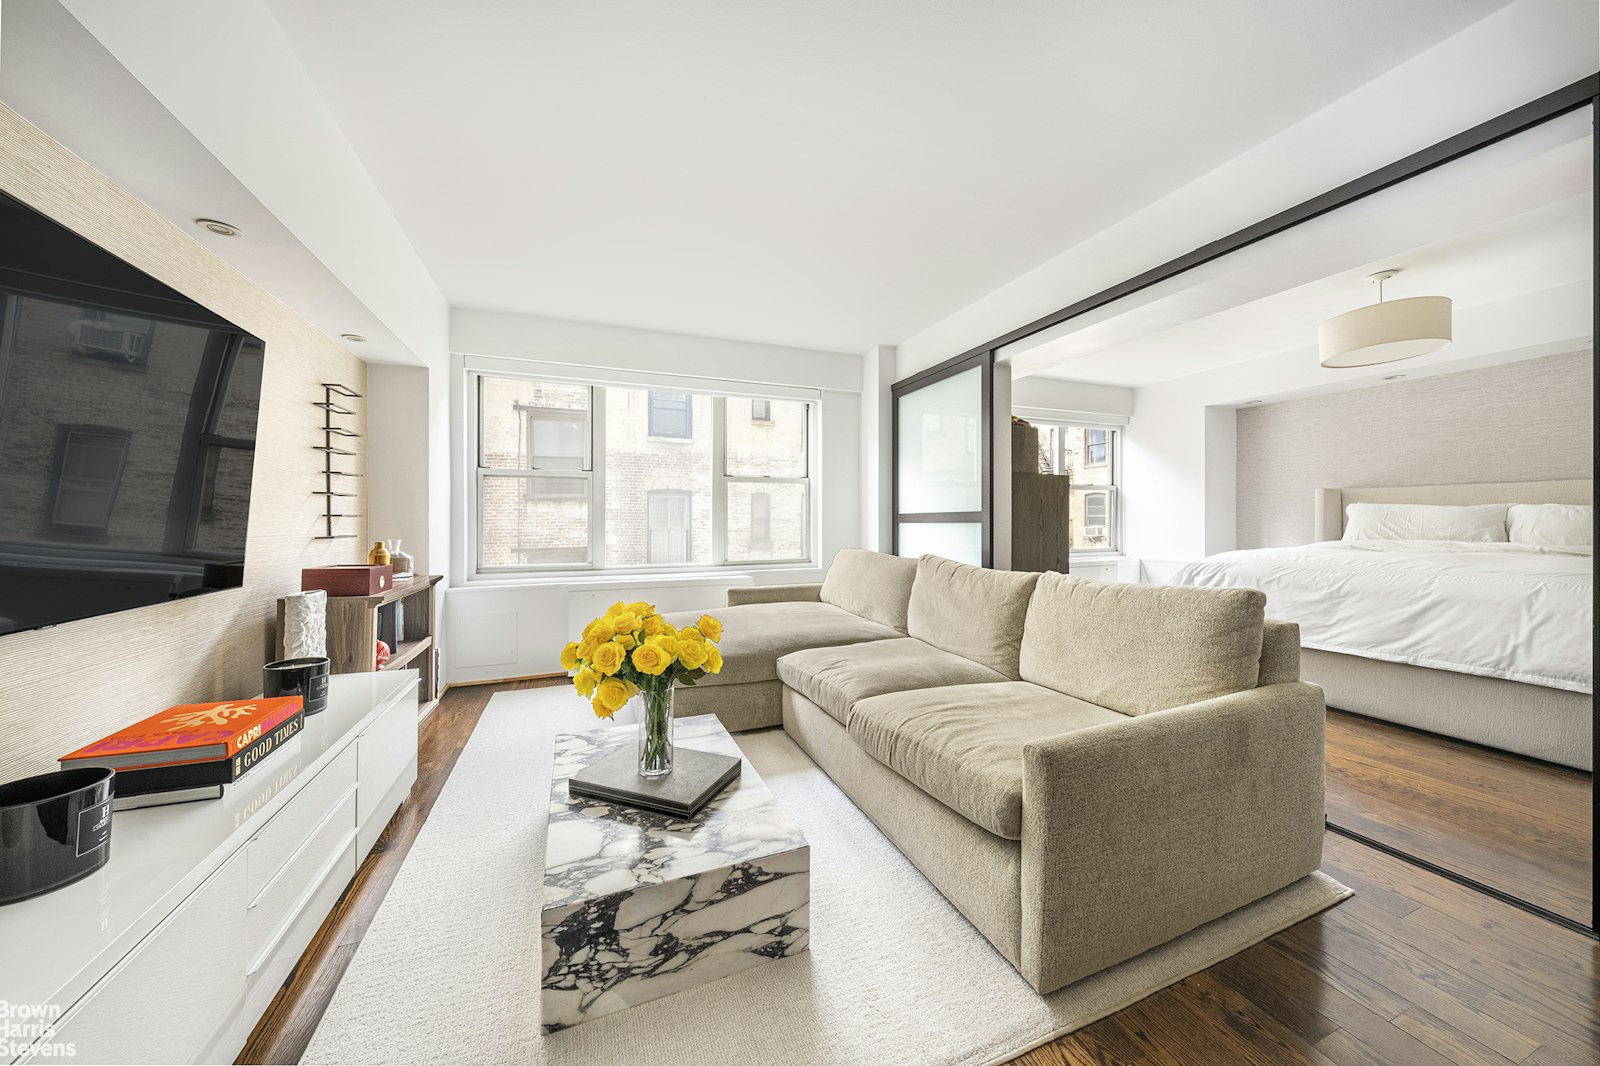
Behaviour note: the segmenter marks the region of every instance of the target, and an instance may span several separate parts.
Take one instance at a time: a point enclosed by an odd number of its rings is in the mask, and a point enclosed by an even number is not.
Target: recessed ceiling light
[[[355,343],[363,343],[368,339],[363,335],[352,333],[344,333],[340,335],[341,339]]]
[[[1245,402],[1246,405],[1258,405],[1264,403],[1264,401],[1260,399],[1253,399]]]
[[[1384,376],[1383,380],[1388,381],[1392,381],[1402,379],[1407,377],[1407,375],[1403,373],[1393,374]]]
[[[197,225],[210,232],[217,235],[229,237],[237,236],[240,232],[238,228],[228,223],[213,219],[205,218],[198,218],[194,220]]]

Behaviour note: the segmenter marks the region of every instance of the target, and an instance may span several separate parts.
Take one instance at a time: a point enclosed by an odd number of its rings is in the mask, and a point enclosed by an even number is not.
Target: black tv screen
[[[263,342],[124,261],[8,196],[0,193],[0,635],[242,585],[263,359]]]

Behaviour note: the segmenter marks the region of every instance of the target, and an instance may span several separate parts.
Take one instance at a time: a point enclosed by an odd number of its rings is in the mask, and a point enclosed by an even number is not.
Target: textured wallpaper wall
[[[261,690],[261,666],[271,656],[276,597],[299,588],[299,570],[313,564],[364,561],[367,545],[362,539],[317,541],[321,455],[311,447],[320,441],[319,381],[340,381],[364,392],[365,365],[287,306],[9,109],[0,105],[0,188],[262,338],[266,346],[244,587],[0,638],[0,781],[54,769],[56,756],[174,703],[253,695]],[[364,479],[352,479],[363,496],[350,510],[365,515]],[[364,522],[347,522],[349,532],[365,535]],[[348,460],[364,470],[365,454]]]
[[[1593,476],[1593,352],[1585,351],[1241,409],[1237,413],[1237,542],[1240,549],[1303,544],[1313,540],[1313,491],[1325,487],[1411,485],[1582,478]]]

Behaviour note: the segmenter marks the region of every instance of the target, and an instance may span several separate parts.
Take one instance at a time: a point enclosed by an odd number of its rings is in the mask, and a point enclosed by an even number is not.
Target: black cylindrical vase
[[[109,860],[114,770],[102,767],[82,767],[0,784],[0,905],[16,902],[60,888],[87,876]]]
[[[303,697],[305,714],[310,715],[326,710],[331,663],[327,657],[306,657],[270,662],[264,668],[264,696],[270,697],[299,695]]]

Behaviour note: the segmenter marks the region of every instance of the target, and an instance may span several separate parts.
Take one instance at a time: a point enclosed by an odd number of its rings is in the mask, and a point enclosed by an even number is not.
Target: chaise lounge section
[[[846,550],[820,585],[738,590],[723,613],[725,657],[731,667],[752,646],[754,663],[679,694],[680,714],[717,713],[731,730],[779,724],[1039,992],[1052,991],[1152,948],[1305,877],[1320,865],[1323,825],[1323,702],[1320,690],[1298,680],[1298,627],[1263,619],[1264,596],[1256,590],[1175,588],[1100,583],[1062,575],[985,570],[927,555],[916,561]]]

